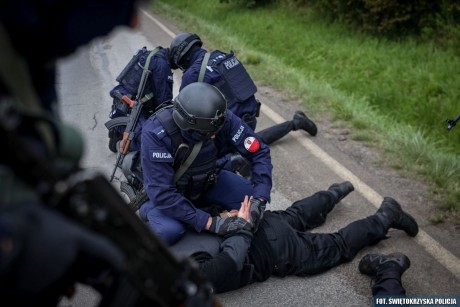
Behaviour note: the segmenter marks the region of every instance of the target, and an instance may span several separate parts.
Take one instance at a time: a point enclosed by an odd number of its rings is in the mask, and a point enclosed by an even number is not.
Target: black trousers
[[[266,240],[270,249],[266,256],[271,259],[250,259],[255,268],[255,281],[262,281],[273,275],[282,277],[288,275],[304,276],[319,273],[345,262],[352,260],[361,249],[367,246],[373,245],[386,238],[387,230],[375,215],[354,222],[334,233],[313,233],[305,231],[323,224],[328,214],[335,204],[331,192],[322,191],[296,202],[286,210],[280,211],[267,211],[259,227],[262,231],[256,233],[251,247],[256,249],[255,255],[262,258],[264,253],[257,251],[257,245]],[[268,267],[267,263],[273,264]]]
[[[293,131],[294,127],[293,122],[291,121],[287,121],[282,123],[272,126],[261,131],[258,131],[257,134],[262,139],[265,144],[269,145],[285,136],[286,135],[291,131]]]
[[[405,296],[406,294],[405,288],[402,286],[401,275],[400,273],[396,271],[392,268],[387,268],[389,269],[379,271],[376,276],[375,281],[372,287],[372,294],[375,296]]]

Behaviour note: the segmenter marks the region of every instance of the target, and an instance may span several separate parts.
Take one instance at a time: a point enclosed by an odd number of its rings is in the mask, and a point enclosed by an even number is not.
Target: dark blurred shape
[[[76,283],[83,283],[92,287],[101,294],[100,306],[209,306],[216,303],[211,294],[210,286],[189,263],[179,261],[170,254],[166,246],[142,223],[103,175],[80,169],[79,164],[83,149],[83,141],[75,129],[61,122],[56,113],[56,89],[55,84],[56,60],[69,54],[96,37],[105,35],[118,26],[134,26],[137,22],[138,6],[148,1],[137,0],[3,0],[0,4],[0,131],[3,150],[0,156],[0,295],[4,306],[56,306],[62,296],[73,297]]]
[[[455,119],[451,120],[453,119],[446,119],[447,124],[448,122],[448,128],[447,126],[448,131],[452,130],[452,128],[454,128],[459,120],[460,120],[460,114],[458,114]]]

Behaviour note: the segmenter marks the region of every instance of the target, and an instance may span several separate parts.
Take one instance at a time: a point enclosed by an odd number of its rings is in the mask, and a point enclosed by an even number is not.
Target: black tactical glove
[[[220,216],[212,217],[212,222],[209,231],[221,235],[226,235],[241,229],[251,230],[251,225],[244,219],[239,217],[235,217],[221,218]]]
[[[263,214],[265,210],[267,201],[263,199],[259,198],[254,198],[250,200],[251,205],[250,210],[252,228],[254,233],[256,232],[261,221],[263,217]]]

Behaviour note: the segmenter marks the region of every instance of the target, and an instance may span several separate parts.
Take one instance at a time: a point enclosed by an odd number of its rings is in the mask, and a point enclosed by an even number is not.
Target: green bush
[[[426,0],[409,0],[405,1],[393,0],[357,0],[353,1],[335,0],[218,0],[222,3],[232,3],[244,5],[250,8],[275,3],[285,6],[305,7],[312,6],[318,11],[320,16],[331,21],[338,21],[347,24],[367,33],[393,38],[410,35],[415,35],[430,39],[434,38],[440,41],[452,43],[452,38],[459,34],[460,14],[460,2],[456,0],[442,0],[438,1]]]
[[[264,5],[272,3],[278,3],[283,5],[294,6],[299,6],[299,7],[308,5],[310,1],[308,0],[218,0],[222,3],[230,3],[245,4],[247,7],[252,8],[252,7]]]
[[[397,37],[414,34],[418,35],[423,34],[431,36],[438,33],[442,32],[453,25],[458,25],[460,21],[460,4],[455,0],[431,1],[433,0],[410,0],[406,1],[392,0],[358,0],[354,1],[332,0],[311,0],[311,2],[320,13],[325,16],[334,21],[340,21],[369,33],[383,35],[389,37]]]
[[[412,0],[403,2],[398,0],[362,0],[352,1],[330,0],[313,0],[314,4],[323,14],[327,15],[334,20],[339,20],[369,33],[378,34],[388,36],[398,36],[416,33],[420,33],[421,29],[432,26],[435,22],[435,14],[440,11],[439,3],[429,0]]]

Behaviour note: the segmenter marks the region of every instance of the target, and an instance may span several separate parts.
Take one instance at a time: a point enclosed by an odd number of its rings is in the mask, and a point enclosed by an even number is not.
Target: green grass
[[[221,3],[217,0],[196,1],[176,0],[160,0],[155,2],[153,9],[173,19],[189,32],[198,33],[208,49],[233,50],[244,63],[254,79],[282,90],[288,95],[301,98],[306,109],[320,113],[333,110],[333,119],[345,121],[356,130],[354,139],[385,149],[388,164],[404,170],[409,175],[418,174],[431,184],[433,198],[440,201],[452,215],[460,218],[460,126],[448,133],[444,122],[447,117],[454,118],[460,111],[460,52],[455,49],[441,48],[428,42],[422,43],[411,40],[396,42],[371,37],[355,32],[336,24],[327,24],[307,9],[286,8],[273,5],[252,9],[233,3]]]

